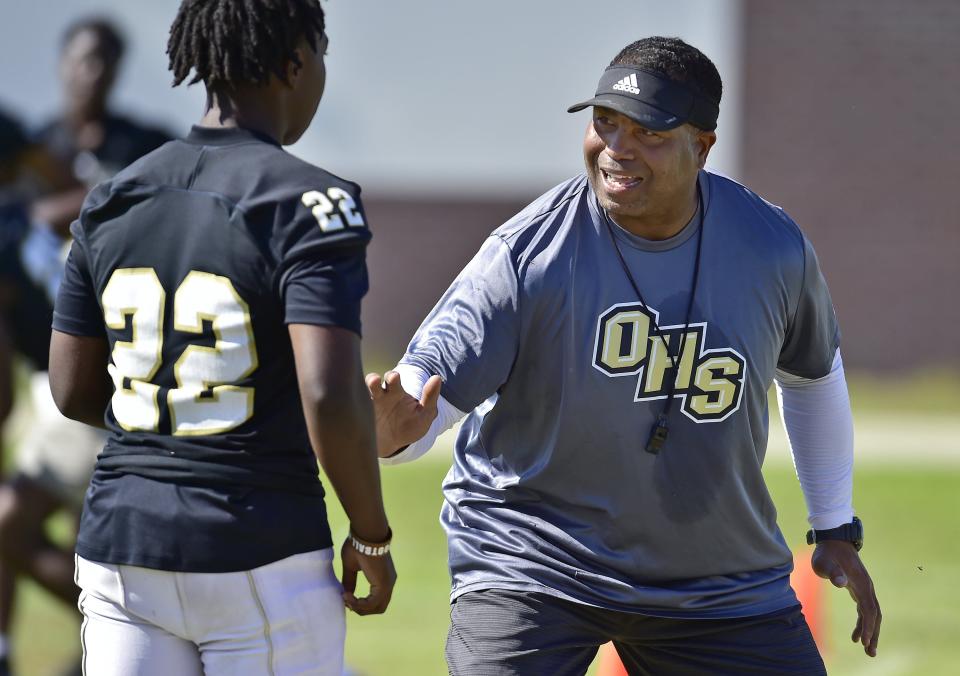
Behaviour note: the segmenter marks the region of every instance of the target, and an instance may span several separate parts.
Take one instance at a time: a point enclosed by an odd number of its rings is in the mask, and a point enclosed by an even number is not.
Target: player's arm
[[[391,535],[382,498],[379,470],[376,455],[372,408],[363,379],[360,355],[360,337],[355,333],[344,328],[292,323],[289,327],[304,413],[312,446],[349,519],[352,534],[369,544],[387,542]],[[344,573],[345,603],[359,614],[379,613],[385,611],[397,576],[389,553],[382,556],[365,556],[348,540],[342,550]],[[362,570],[370,584],[370,595],[362,600],[353,597],[358,569]]]
[[[63,279],[55,302],[49,361],[49,382],[54,400],[60,411],[67,417],[97,427],[105,427],[104,414],[114,390],[107,368],[110,357],[110,349],[101,309],[98,302],[83,243],[85,238],[82,228],[78,225],[73,231],[75,237],[64,270]]]
[[[104,337],[78,336],[53,330],[50,347],[49,378],[51,393],[58,408],[64,416],[92,426],[105,427],[104,414],[113,392],[113,386],[108,374],[109,344]]]
[[[359,614],[382,613],[388,605],[397,576],[389,552],[375,545],[388,544],[391,535],[382,500],[371,406],[363,378],[360,355],[360,305],[369,285],[364,254],[369,237],[357,185],[340,183],[325,186],[325,176],[318,176],[317,188],[298,194],[292,204],[282,205],[281,214],[292,207],[293,217],[276,228],[273,243],[279,258],[276,280],[283,300],[285,321],[290,335],[305,418],[313,448],[350,521],[352,535],[341,548],[345,605]],[[354,596],[357,574],[362,571],[370,584],[369,596],[359,599]]]

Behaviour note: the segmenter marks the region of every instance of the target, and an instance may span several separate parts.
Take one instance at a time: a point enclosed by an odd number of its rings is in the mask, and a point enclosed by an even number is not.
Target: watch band
[[[863,528],[861,520],[858,517],[854,516],[851,522],[832,529],[817,530],[813,529],[808,530],[806,537],[807,544],[814,544],[828,540],[844,541],[849,542],[854,546],[857,551],[860,551],[863,545]]]

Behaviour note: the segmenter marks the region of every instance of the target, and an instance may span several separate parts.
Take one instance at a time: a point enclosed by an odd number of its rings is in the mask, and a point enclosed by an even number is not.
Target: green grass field
[[[858,462],[855,485],[855,504],[866,525],[866,544],[862,555],[874,578],[884,615],[879,657],[870,660],[848,639],[856,618],[853,603],[843,590],[827,590],[828,665],[831,674],[846,676],[864,674],[944,676],[958,672],[953,652],[960,628],[960,554],[956,523],[960,501],[960,462],[950,458],[935,462],[913,463],[918,441],[905,431],[903,439],[903,459],[874,462],[865,457]],[[355,674],[369,676],[426,676],[445,673],[443,649],[448,617],[448,583],[445,541],[437,519],[442,499],[439,487],[447,468],[442,456],[428,457],[411,465],[383,468],[384,490],[395,534],[395,559],[400,577],[389,613],[380,617],[349,617],[347,661]],[[78,650],[76,611],[58,605],[30,584],[23,584],[20,592],[14,648],[19,673],[34,676],[53,674],[76,657]],[[806,525],[802,496],[791,466],[781,458],[771,458],[766,471],[771,491],[779,508],[781,527],[791,544],[800,548]],[[888,418],[887,398],[877,393],[869,406],[863,407],[874,419]],[[331,501],[333,529],[338,539],[346,532],[345,521],[335,502]],[[960,448],[960,424],[952,423],[946,427],[953,436],[953,448]],[[856,404],[860,388],[872,392],[872,384],[857,382],[852,388]],[[952,398],[955,381],[944,380],[937,392],[948,391]],[[903,420],[922,423],[924,406]],[[933,410],[946,411],[938,401]]]

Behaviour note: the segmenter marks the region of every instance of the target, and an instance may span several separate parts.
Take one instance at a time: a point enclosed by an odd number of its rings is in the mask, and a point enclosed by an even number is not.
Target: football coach
[[[767,390],[776,381],[792,452],[809,513],[814,570],[850,592],[859,612],[852,638],[876,655],[881,613],[871,580],[859,556],[864,529],[852,506],[852,419],[839,347],[840,333],[828,290],[810,242],[787,213],[740,184],[703,168],[714,143],[722,86],[716,67],[703,53],[679,39],[652,37],[627,45],[602,74],[594,96],[569,110],[592,109],[583,144],[586,172],[551,189],[493,232],[422,323],[395,372],[367,377],[378,420],[379,453],[386,464],[414,459],[429,449],[438,434],[465,415],[446,480],[441,520],[448,537],[453,609],[445,656],[455,676],[584,674],[601,644],[612,640],[630,674],[822,674],[826,671],[789,581],[793,562],[762,474],[768,431]]]

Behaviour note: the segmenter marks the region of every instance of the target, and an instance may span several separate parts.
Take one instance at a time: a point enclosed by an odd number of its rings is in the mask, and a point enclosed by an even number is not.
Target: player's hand
[[[401,386],[399,373],[390,370],[383,377],[374,373],[366,375],[366,383],[373,401],[376,423],[378,453],[379,457],[388,457],[401,448],[418,440],[426,434],[437,415],[437,404],[440,394],[442,382],[439,376],[433,375],[426,383],[419,401],[407,393]]]
[[[341,549],[343,598],[345,606],[359,615],[382,614],[389,604],[397,575],[390,553],[380,556],[367,556],[358,551],[353,545],[348,537]],[[359,598],[355,596],[357,576],[361,570],[369,584],[369,594],[365,597]]]
[[[851,543],[840,541],[824,541],[818,543],[812,557],[813,570],[821,577],[830,580],[834,586],[847,589],[856,604],[858,617],[852,636],[852,641],[862,643],[866,654],[872,657],[876,657],[881,621],[881,611],[872,581],[855,548]]]

